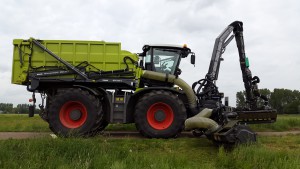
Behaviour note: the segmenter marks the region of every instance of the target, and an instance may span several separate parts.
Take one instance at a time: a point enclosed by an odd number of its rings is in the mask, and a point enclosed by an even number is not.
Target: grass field
[[[99,136],[92,138],[85,139],[81,138],[57,139],[48,138],[14,140],[12,139],[0,141],[0,168],[58,168],[65,169],[90,168],[133,169],[152,168],[156,169],[185,168],[199,168],[212,169],[216,168],[229,169],[266,169],[270,168],[291,169],[300,169],[300,135],[287,135],[289,136],[271,137],[267,137],[259,136],[257,144],[240,146],[230,151],[226,150],[222,147],[217,147],[208,140],[203,138],[154,139],[114,138]],[[33,118],[29,118],[25,115],[0,115],[0,131],[49,131],[47,123],[43,121],[37,116]],[[255,125],[251,128],[261,131],[281,131],[284,129],[291,130],[300,129],[300,116],[292,115],[281,115],[276,123],[260,127],[262,125]],[[134,125],[110,125],[106,130],[135,130]]]
[[[127,168],[134,169],[141,169],[145,168],[162,169],[177,168],[181,169],[198,168],[213,169],[211,168],[236,169],[244,168],[247,169],[272,169],[276,168],[285,169],[295,169],[300,168],[300,136],[284,136],[282,137],[260,137],[259,141],[256,145],[241,146],[231,151],[226,151],[222,148],[215,147],[211,142],[206,139],[202,138],[155,139],[140,139],[126,138],[122,139],[98,137],[86,139],[77,139],[73,138],[69,139],[55,139],[47,138],[23,140],[8,140],[0,141],[0,168],[70,168],[74,169],[79,168],[100,168],[123,169]]]
[[[28,115],[5,114],[4,114],[0,114],[0,132],[3,131],[50,131],[48,127],[48,124],[44,121],[37,115],[33,118],[29,118]],[[277,122],[270,124],[260,124],[250,125],[253,130],[258,131],[279,131],[296,130],[300,130],[300,115],[278,115],[278,117]],[[107,127],[106,130],[118,130],[131,131],[135,131],[136,129],[134,124],[128,124],[124,125],[116,124],[112,124]]]
[[[48,127],[48,123],[47,123],[41,119],[38,115],[33,116],[35,117],[30,118],[25,114],[0,114],[0,131],[38,131],[36,132],[43,131],[50,131]]]
[[[295,115],[296,114],[292,115],[278,115],[277,120],[275,123],[267,124],[256,124],[250,125],[253,130],[258,131],[281,131],[296,130],[300,130],[300,115]]]

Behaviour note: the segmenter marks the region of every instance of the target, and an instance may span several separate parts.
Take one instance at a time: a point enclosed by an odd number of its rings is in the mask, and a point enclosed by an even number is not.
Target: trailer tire
[[[183,130],[184,126],[184,121],[187,119],[186,110],[182,101],[174,94],[166,91],[159,90],[157,91],[153,91],[146,94],[140,98],[135,108],[135,121],[136,127],[141,134],[147,137],[152,138],[174,138]]]
[[[49,119],[49,128],[56,134],[63,137],[84,137],[93,136],[98,133],[96,132],[99,127],[104,121],[104,117],[102,109],[102,105],[98,98],[88,92],[78,88],[73,88],[69,89],[60,90],[51,100],[49,107],[49,111],[48,115]]]

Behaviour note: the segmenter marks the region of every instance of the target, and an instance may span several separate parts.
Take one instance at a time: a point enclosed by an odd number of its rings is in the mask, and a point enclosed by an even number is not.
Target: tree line
[[[11,103],[0,103],[0,113],[5,114],[28,114],[29,112],[29,104],[18,104],[17,107],[13,107],[13,104]]]
[[[268,89],[261,89],[259,90],[261,94],[266,96],[269,100],[269,103],[272,108],[276,109],[279,114],[299,114],[300,112],[300,93],[298,90],[280,89],[273,89],[275,90],[271,91]],[[236,104],[237,108],[241,108],[245,106],[246,102],[246,95],[245,91],[241,91],[236,93]],[[259,107],[263,106],[264,101],[260,100],[259,99],[258,104]]]

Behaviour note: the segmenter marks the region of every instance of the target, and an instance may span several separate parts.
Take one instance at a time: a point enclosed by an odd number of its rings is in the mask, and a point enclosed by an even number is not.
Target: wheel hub
[[[76,110],[72,110],[70,113],[70,118],[75,121],[79,120],[81,118],[82,114],[83,113],[79,110],[75,109]]]
[[[61,124],[68,128],[78,128],[80,127],[86,122],[88,114],[87,110],[85,106],[82,102],[76,101],[69,101],[65,103],[64,103],[61,108],[59,114],[59,116]]]
[[[157,130],[164,130],[171,126],[172,122],[173,124],[174,116],[173,111],[171,107],[167,104],[162,102],[158,102],[153,104],[152,104],[149,108],[147,112],[147,120],[149,125],[153,128]]]
[[[160,110],[156,111],[154,116],[155,120],[158,120],[156,121],[161,122],[165,120],[166,119],[166,115],[164,111]]]

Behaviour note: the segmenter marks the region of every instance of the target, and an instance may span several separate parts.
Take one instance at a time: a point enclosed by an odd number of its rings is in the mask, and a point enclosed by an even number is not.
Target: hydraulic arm
[[[243,23],[239,21],[235,21],[228,26],[216,39],[212,56],[209,69],[206,77],[207,81],[212,82],[205,85],[204,91],[212,88],[215,84],[218,77],[220,66],[220,62],[223,60],[222,55],[225,51],[226,46],[230,43],[233,38],[235,38],[238,50],[239,56],[240,66],[242,73],[243,80],[246,93],[247,106],[246,109],[251,110],[257,110],[257,98],[259,97],[265,101],[266,106],[269,100],[264,96],[259,93],[258,89],[257,84],[261,80],[256,76],[252,77],[252,74],[249,68],[249,62],[247,56],[246,58],[245,50],[243,34]]]
[[[193,90],[198,84],[199,86],[195,92],[198,98],[200,107],[209,108],[221,108],[219,102],[220,104],[223,94],[218,92],[218,88],[216,85],[216,80],[217,82],[221,61],[223,60],[222,55],[225,51],[227,45],[235,38],[238,50],[239,56],[240,67],[242,72],[242,76],[246,94],[246,105],[244,108],[233,113],[236,116],[231,116],[235,119],[238,119],[243,122],[252,123],[265,123],[272,122],[276,121],[276,110],[271,109],[268,105],[268,98],[260,94],[257,85],[260,81],[258,77],[256,76],[253,77],[251,72],[249,68],[249,62],[246,56],[245,52],[245,48],[243,34],[243,23],[239,21],[235,21],[225,28],[225,30],[216,38],[209,68],[205,78],[198,81],[193,84]],[[264,107],[258,107],[257,104],[258,99],[264,100]]]
[[[226,144],[230,145],[234,144],[254,142],[256,141],[256,134],[246,125],[252,123],[270,123],[275,122],[277,117],[276,110],[271,109],[268,105],[268,98],[260,94],[257,85],[260,81],[257,75],[253,77],[249,67],[249,62],[246,56],[243,35],[243,23],[239,21],[235,21],[225,28],[225,30],[216,38],[210,64],[208,72],[205,78],[194,83],[192,87],[194,90],[198,99],[198,106],[201,112],[194,116],[186,120],[185,125],[187,129],[194,128],[194,132],[197,135],[205,134],[207,138],[218,144]],[[240,110],[230,108],[226,105],[223,105],[221,101],[223,94],[219,92],[216,83],[218,77],[221,61],[223,60],[222,55],[225,51],[226,46],[234,39],[235,38],[238,50],[240,66],[242,74],[246,95],[246,106]],[[259,98],[264,100],[264,107],[257,107],[257,101]],[[212,112],[206,117],[208,111]],[[200,86],[195,90],[196,85]],[[209,110],[204,109],[209,107]]]

